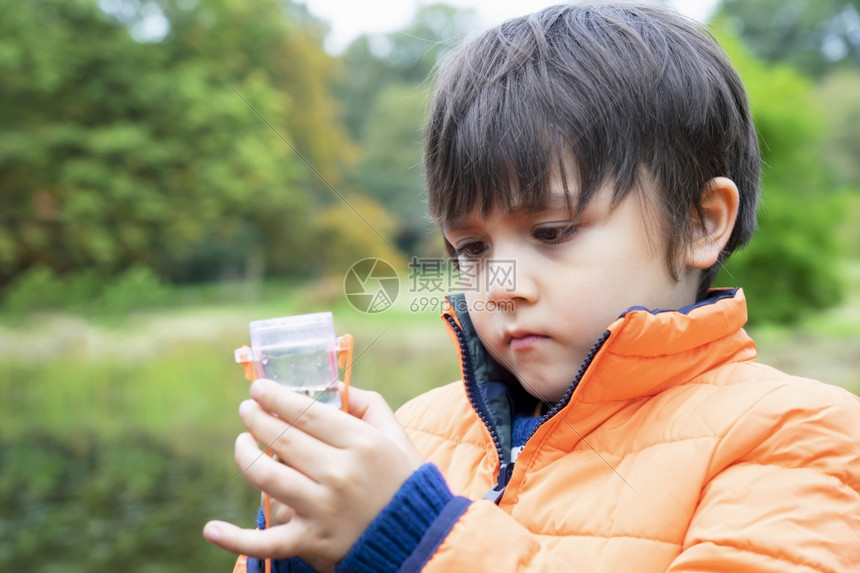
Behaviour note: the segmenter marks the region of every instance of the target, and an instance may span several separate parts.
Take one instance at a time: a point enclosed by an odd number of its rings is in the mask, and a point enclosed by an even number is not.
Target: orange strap
[[[338,369],[343,370],[343,388],[341,394],[341,409],[345,412],[349,412],[348,404],[349,400],[349,390],[352,371],[352,363],[354,344],[354,340],[351,334],[345,334],[338,338],[336,347],[337,363]]]
[[[264,495],[263,506],[264,518],[265,526],[267,529],[270,522],[269,518],[270,512],[271,499],[269,494],[265,493]],[[264,559],[265,573],[271,573],[272,561],[270,558]],[[266,453],[267,455],[271,455],[270,451],[267,448]]]
[[[234,351],[234,357],[236,362],[243,366],[243,370],[244,378],[249,381],[253,381],[263,376],[261,371],[259,377],[258,374],[256,364],[253,358],[253,354],[251,349],[248,345],[244,345]]]

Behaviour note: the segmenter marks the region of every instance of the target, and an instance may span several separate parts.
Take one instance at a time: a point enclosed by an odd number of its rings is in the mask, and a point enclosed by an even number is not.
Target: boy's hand
[[[317,569],[328,569],[343,558],[370,523],[423,461],[381,396],[354,388],[350,389],[349,414],[311,400],[268,380],[257,380],[251,386],[252,399],[240,405],[240,415],[250,433],[241,434],[236,441],[235,458],[245,477],[258,488],[294,511],[291,520],[261,531],[242,529],[226,522],[209,522],[204,529],[204,535],[211,542],[227,550],[259,558],[302,557]],[[257,441],[278,457],[276,461],[260,452]]]

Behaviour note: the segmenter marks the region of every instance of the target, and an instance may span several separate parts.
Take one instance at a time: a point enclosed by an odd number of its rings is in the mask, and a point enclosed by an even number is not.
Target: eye
[[[539,241],[549,244],[557,244],[563,242],[578,231],[578,226],[572,223],[563,225],[542,227],[536,229],[532,232],[532,236]]]
[[[479,241],[474,241],[465,244],[455,249],[455,254],[457,258],[475,258],[479,257],[486,252],[487,248],[486,243]]]

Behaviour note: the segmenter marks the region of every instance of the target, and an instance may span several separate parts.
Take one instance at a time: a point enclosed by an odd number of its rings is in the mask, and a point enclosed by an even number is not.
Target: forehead
[[[442,207],[433,213],[442,228],[454,225],[463,219],[481,220],[501,213],[533,213],[546,210],[577,207],[583,197],[579,165],[571,153],[545,155],[536,150],[530,155],[519,149],[523,156],[497,156],[496,160],[477,172],[475,167],[468,168],[458,165],[458,176],[444,189],[438,189],[436,207]],[[520,160],[526,161],[524,165],[520,165]]]
[[[475,205],[470,209],[445,220],[442,224],[443,231],[454,231],[476,226],[492,221],[505,216],[531,216],[549,212],[565,211],[569,213],[575,211],[578,199],[561,185],[553,185],[548,191],[541,196],[540,200],[527,203],[521,200],[487,209],[479,205]]]
[[[490,209],[484,209],[479,205],[473,205],[471,209],[440,222],[441,229],[445,234],[482,228],[504,217],[519,218],[528,218],[550,214],[554,216],[562,216],[576,222],[599,213],[610,214],[624,199],[631,198],[633,203],[627,208],[638,215],[649,227],[656,224],[660,228],[667,224],[661,214],[660,208],[661,202],[655,181],[646,171],[639,174],[634,185],[626,190],[619,189],[613,180],[581,193],[559,183],[557,179],[547,189],[539,201],[533,200],[528,203],[522,201],[499,205]]]

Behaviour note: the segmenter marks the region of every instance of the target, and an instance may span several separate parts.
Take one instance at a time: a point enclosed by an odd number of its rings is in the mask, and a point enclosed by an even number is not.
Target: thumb
[[[378,392],[363,390],[352,386],[349,388],[348,413],[357,418],[383,431],[389,428],[393,425],[400,427],[390,407],[382,396]]]

